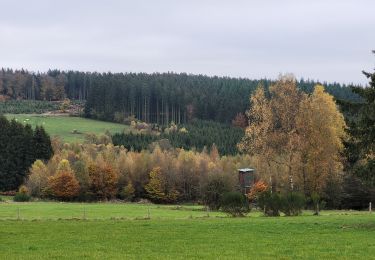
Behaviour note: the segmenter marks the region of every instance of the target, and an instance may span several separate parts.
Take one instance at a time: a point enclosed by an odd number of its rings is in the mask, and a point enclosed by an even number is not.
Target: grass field
[[[34,127],[37,125],[43,126],[46,130],[51,136],[59,136],[66,142],[73,142],[78,141],[82,142],[84,139],[84,133],[88,133],[103,134],[107,130],[112,133],[121,132],[128,127],[127,126],[120,124],[113,123],[100,121],[77,117],[61,116],[48,116],[29,114],[7,114],[6,116],[10,119],[16,118],[18,122],[24,123],[28,123]],[[74,134],[72,131],[76,130],[81,134]]]
[[[307,211],[304,216],[271,218],[263,217],[257,211],[244,218],[231,219],[219,212],[210,212],[208,218],[206,212],[199,206],[163,206],[142,204],[100,203],[86,204],[72,203],[39,202],[23,203],[3,202],[0,206],[0,259],[182,259],[190,258],[201,259],[261,259],[375,259],[375,215],[366,212],[326,211],[320,216],[313,216]]]

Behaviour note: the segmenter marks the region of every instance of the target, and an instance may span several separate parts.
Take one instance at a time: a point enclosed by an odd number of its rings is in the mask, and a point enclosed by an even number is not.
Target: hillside
[[[83,142],[86,134],[93,133],[97,135],[103,134],[107,131],[113,134],[122,132],[129,127],[125,125],[83,118],[78,117],[60,116],[41,115],[19,114],[7,114],[6,116],[10,119],[15,119],[19,122],[29,124],[34,127],[38,125],[43,126],[51,137],[55,136],[59,136],[66,142]]]
[[[197,75],[170,73],[156,73],[152,74],[140,73],[89,73],[74,71],[67,71],[51,70],[46,73],[33,73],[26,71],[14,71],[10,69],[1,69],[0,74],[0,100],[14,99],[41,100],[61,100],[66,97],[72,100],[86,100],[85,115],[87,117],[109,121],[123,122],[127,117],[134,115],[138,120],[166,125],[173,121],[177,123],[183,123],[192,118],[211,120],[228,124],[239,113],[243,113],[249,106],[249,97],[259,84],[265,85],[266,90],[272,81],[266,79],[258,80],[252,80],[243,78],[213,77]],[[359,95],[353,94],[350,87],[336,83],[323,83],[327,91],[337,99],[356,102],[360,101]],[[316,82],[303,80],[298,81],[299,88],[307,93],[311,93]]]

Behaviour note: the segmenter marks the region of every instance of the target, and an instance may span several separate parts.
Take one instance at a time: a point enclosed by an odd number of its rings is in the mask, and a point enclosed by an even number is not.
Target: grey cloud
[[[50,68],[104,71],[132,71],[159,72],[170,71],[241,77],[258,78],[262,77],[275,78],[281,73],[291,72],[297,76],[319,80],[366,84],[366,79],[361,73],[362,69],[373,70],[375,57],[369,52],[375,47],[375,17],[373,13],[375,2],[370,0],[325,0],[307,1],[303,0],[230,1],[210,0],[174,1],[170,0],[150,1],[94,1],[82,0],[54,1],[50,0],[22,1],[0,1],[0,66],[42,71]]]

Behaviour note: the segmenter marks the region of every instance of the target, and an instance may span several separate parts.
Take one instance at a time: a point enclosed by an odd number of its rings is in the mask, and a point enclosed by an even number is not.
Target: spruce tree
[[[16,190],[24,181],[27,176],[28,171],[33,162],[37,159],[43,159],[48,160],[52,154],[52,149],[50,140],[43,128],[36,128],[35,134],[30,125],[25,126],[14,120],[9,122],[5,117],[0,115],[0,191]]]
[[[44,128],[42,127],[37,126],[34,132],[33,142],[35,147],[34,154],[35,158],[40,159],[48,160],[53,154],[53,151],[49,135],[45,132]]]
[[[359,165],[355,170],[355,171],[364,181],[372,186],[375,186],[375,72],[371,73],[363,71],[363,73],[370,81],[369,86],[365,88],[355,87],[354,86],[353,91],[362,97],[364,101],[359,113],[359,120],[354,123],[351,131],[357,146],[357,150],[360,154],[358,159],[361,159],[366,162]],[[375,51],[372,52],[375,54]]]

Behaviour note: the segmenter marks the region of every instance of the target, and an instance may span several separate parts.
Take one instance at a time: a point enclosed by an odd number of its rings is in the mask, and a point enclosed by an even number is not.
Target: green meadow
[[[128,203],[74,203],[42,202],[14,203],[4,198],[0,205],[0,259],[169,259],[260,259],[375,259],[375,215],[367,212],[349,211],[323,211],[321,216],[314,216],[308,210],[300,217],[263,217],[261,213],[256,211],[243,218],[231,218],[220,212],[206,212],[202,206],[194,205],[163,205]]]
[[[95,120],[78,117],[60,116],[43,115],[31,114],[6,114],[7,118],[11,119],[15,118],[18,122],[27,123],[34,127],[38,125],[43,126],[46,130],[51,136],[58,136],[62,138],[65,142],[82,142],[84,139],[84,134],[87,133],[102,134],[108,131],[111,133],[116,133],[121,132],[128,128],[128,126],[121,124],[114,123]]]

